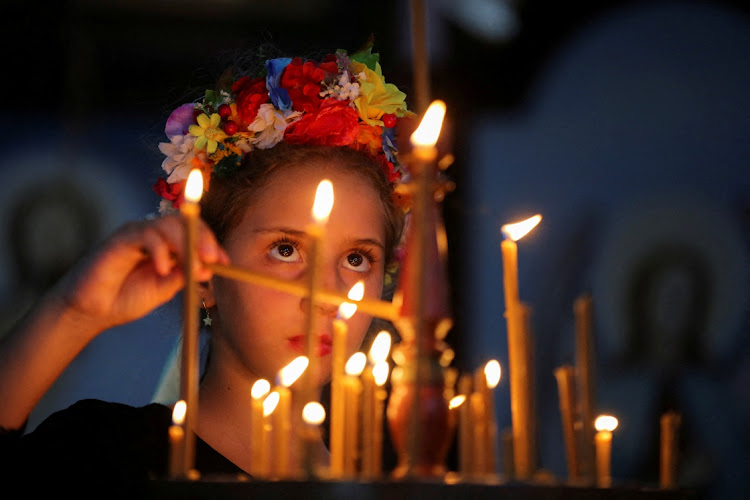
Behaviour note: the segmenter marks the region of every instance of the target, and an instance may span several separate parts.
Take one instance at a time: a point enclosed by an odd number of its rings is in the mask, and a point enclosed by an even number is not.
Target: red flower
[[[159,178],[153,186],[154,191],[161,197],[172,202],[173,206],[178,209],[184,200],[184,189],[186,182],[172,183],[174,184],[167,183],[165,179]]]
[[[266,83],[264,78],[251,78],[247,76],[243,76],[232,84],[232,91],[236,96],[235,102],[240,120],[245,125],[252,123],[256,117],[260,105],[268,101],[268,93],[266,87]]]
[[[303,63],[300,58],[294,58],[284,70],[281,79],[281,86],[287,90],[292,103],[292,108],[296,111],[304,111],[310,113],[314,112],[320,107],[322,100],[319,94],[321,91],[321,84],[326,78],[328,74],[337,72],[337,66],[333,63],[324,63],[319,66],[315,63],[310,61]]]
[[[294,122],[287,127],[284,137],[288,143],[339,146],[350,146],[356,141],[359,132],[357,112],[345,102],[332,99],[326,99],[317,112],[304,114],[298,121]]]

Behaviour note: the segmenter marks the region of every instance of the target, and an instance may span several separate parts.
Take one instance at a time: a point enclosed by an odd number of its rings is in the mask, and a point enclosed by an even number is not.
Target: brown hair
[[[263,187],[272,172],[287,165],[310,163],[321,160],[334,162],[369,181],[378,194],[382,203],[386,238],[386,260],[391,260],[402,233],[404,225],[404,211],[395,205],[392,198],[392,189],[379,162],[365,153],[346,147],[299,145],[292,145],[282,142],[269,149],[257,149],[245,155],[242,163],[237,170],[226,176],[212,175],[208,191],[201,201],[201,214],[206,223],[212,228],[219,242],[224,242],[228,235],[240,222],[248,207],[252,205],[254,193]]]

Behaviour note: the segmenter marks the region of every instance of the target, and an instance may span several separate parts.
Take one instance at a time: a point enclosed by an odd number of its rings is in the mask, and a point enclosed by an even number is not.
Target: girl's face
[[[233,265],[303,285],[309,282],[310,241],[304,233],[312,221],[311,210],[318,185],[324,178],[333,182],[334,204],[325,228],[319,255],[320,270],[318,283],[321,289],[334,290],[344,295],[359,281],[364,281],[366,298],[380,298],[383,285],[385,250],[385,227],[384,212],[377,192],[366,180],[335,165],[318,163],[284,167],[272,173],[266,185],[257,191],[239,226],[232,230],[224,243]],[[245,282],[217,277],[212,281],[217,313],[212,326],[214,338],[211,365],[249,380],[264,378],[273,383],[279,370],[299,355],[306,355],[307,313],[308,299]],[[313,310],[315,325],[313,339],[319,386],[330,378],[332,327],[338,308],[330,305],[319,305]],[[370,316],[357,312],[348,321],[347,358],[359,348],[371,320]]]

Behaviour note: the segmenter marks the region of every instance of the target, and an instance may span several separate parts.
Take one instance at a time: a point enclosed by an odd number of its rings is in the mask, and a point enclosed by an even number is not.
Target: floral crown
[[[399,118],[416,116],[405,104],[405,93],[383,79],[378,53],[371,53],[371,43],[366,48],[350,55],[344,50],[338,50],[319,62],[300,58],[276,58],[265,61],[265,74],[257,77],[230,75],[225,84],[216,90],[207,90],[202,100],[181,105],[169,115],[165,129],[169,142],[159,144],[160,151],[167,156],[161,165],[168,177],[158,179],[153,188],[163,198],[158,211],[164,213],[178,208],[184,199],[184,188],[189,172],[198,167],[204,175],[204,189],[208,191],[211,175],[230,176],[239,167],[245,154],[255,149],[270,149],[282,141],[292,144],[347,146],[370,154],[379,161],[392,185],[398,183],[406,173],[399,161],[394,141],[395,126]]]

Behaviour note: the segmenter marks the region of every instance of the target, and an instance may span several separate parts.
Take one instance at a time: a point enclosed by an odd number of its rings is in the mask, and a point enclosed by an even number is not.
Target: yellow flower
[[[210,117],[204,113],[197,116],[197,125],[194,124],[189,126],[189,133],[196,137],[195,144],[195,149],[201,149],[205,148],[208,154],[213,154],[216,150],[218,145],[218,141],[221,141],[228,136],[218,127],[221,120],[220,114],[214,113]]]
[[[399,118],[404,116],[413,114],[407,108],[405,101],[406,94],[402,92],[393,84],[386,83],[382,75],[381,66],[377,62],[374,71],[362,63],[352,62],[352,69],[357,74],[365,74],[359,79],[360,89],[360,95],[354,102],[361,119],[369,125],[384,126],[381,119],[384,114],[393,114]]]

